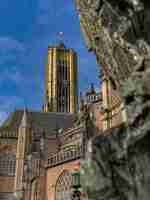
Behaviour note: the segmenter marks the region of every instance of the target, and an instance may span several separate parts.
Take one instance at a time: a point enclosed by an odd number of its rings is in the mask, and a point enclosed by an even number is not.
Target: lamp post
[[[71,200],[81,200],[81,193],[80,188],[81,190],[80,177],[80,172],[77,170],[75,170],[72,174],[72,187],[73,191],[71,196]]]

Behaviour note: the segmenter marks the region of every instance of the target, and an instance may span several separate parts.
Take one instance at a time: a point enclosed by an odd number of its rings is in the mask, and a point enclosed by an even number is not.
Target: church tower
[[[14,194],[17,200],[18,199],[23,199],[24,193],[25,192],[24,189],[24,169],[26,157],[29,152],[30,148],[31,140],[31,136],[29,123],[27,115],[27,110],[24,110],[24,112],[22,118],[21,123],[19,127],[18,140],[17,146],[16,161],[16,165],[15,182],[14,189],[15,193]]]
[[[45,90],[45,98],[44,111],[47,112],[68,112],[73,113],[77,112],[78,106],[78,83],[77,79],[78,77],[77,56],[76,52],[72,49],[70,49],[66,48],[64,44],[61,41],[58,45],[51,47],[50,45],[48,48],[48,59],[46,67],[46,71]]]

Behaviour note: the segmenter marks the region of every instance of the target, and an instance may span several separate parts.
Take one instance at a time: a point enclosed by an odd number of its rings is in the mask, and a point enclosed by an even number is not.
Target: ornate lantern
[[[76,188],[80,188],[81,187],[80,180],[80,172],[77,170],[75,170],[72,174],[72,187],[76,189]]]
[[[73,190],[71,200],[80,200],[81,198],[81,194],[80,190],[81,186],[80,181],[80,174],[79,170],[75,170],[72,174],[72,186]]]

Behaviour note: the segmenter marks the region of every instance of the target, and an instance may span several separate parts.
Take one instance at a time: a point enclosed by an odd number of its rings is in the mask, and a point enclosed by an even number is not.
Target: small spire
[[[25,107],[24,110],[22,117],[21,123],[21,127],[27,127],[28,126],[27,119],[27,109]]]
[[[95,88],[93,83],[91,83],[91,93],[95,93]]]

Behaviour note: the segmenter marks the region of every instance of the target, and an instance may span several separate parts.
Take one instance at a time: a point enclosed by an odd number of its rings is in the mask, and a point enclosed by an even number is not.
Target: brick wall
[[[14,144],[1,144],[0,147],[0,165],[1,169],[0,182],[0,190],[1,196],[11,196],[10,192],[14,192],[14,182],[15,176],[14,178],[15,169],[15,165],[16,145]],[[0,200],[2,200],[1,197]],[[4,161],[6,162],[3,162]]]
[[[4,176],[0,176],[0,193],[3,192],[14,192],[14,177]]]

